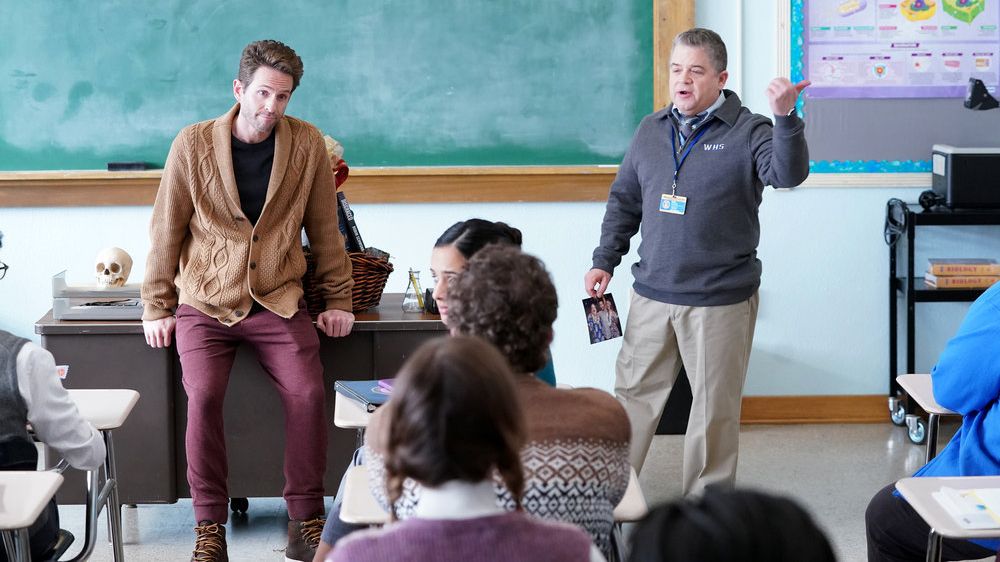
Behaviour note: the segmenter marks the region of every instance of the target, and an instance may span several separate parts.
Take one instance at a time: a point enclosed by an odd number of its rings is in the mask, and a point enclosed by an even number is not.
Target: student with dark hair
[[[485,247],[493,244],[508,245],[520,248],[522,241],[521,231],[502,222],[495,222],[476,218],[456,223],[447,229],[436,241],[431,256],[431,272],[436,284],[433,295],[443,322],[448,325],[448,288],[451,282],[466,266],[468,260]],[[554,369],[550,351],[546,350],[547,356],[544,365],[535,372],[535,377],[552,386],[556,384]]]
[[[577,524],[589,532],[596,546],[607,556],[610,551],[610,534],[613,523],[613,510],[622,498],[629,479],[629,421],[623,408],[609,393],[593,388],[567,389],[551,388],[532,375],[545,361],[558,305],[554,286],[542,262],[512,246],[494,245],[483,249],[469,260],[464,271],[452,280],[447,303],[450,309],[448,322],[452,335],[477,336],[497,347],[515,374],[515,387],[525,413],[528,441],[520,451],[526,479],[523,507],[534,516]],[[374,494],[389,508],[381,486],[383,465],[379,451],[366,444],[365,455]],[[406,486],[402,495],[393,505],[400,517],[412,516],[423,499],[419,485]],[[510,494],[500,489],[499,502],[511,510],[515,504]],[[382,411],[376,411],[369,426],[370,433],[384,421]]]
[[[827,538],[804,509],[791,500],[754,491],[730,490],[708,487],[701,498],[684,499],[654,508],[636,527],[631,538],[630,562],[835,562],[836,558]]]
[[[433,561],[563,562],[604,560],[583,531],[570,525],[527,517],[521,506],[525,478],[519,452],[525,440],[525,424],[511,372],[504,357],[490,345],[476,338],[459,337],[434,340],[422,346],[406,363],[398,374],[392,400],[379,412],[382,423],[370,429],[371,445],[385,456],[385,493],[392,503],[402,495],[405,479],[411,479],[422,486],[422,501],[408,520],[391,524],[383,529],[356,533],[340,542],[328,559],[332,562]],[[494,478],[506,488],[515,507],[511,512],[497,506]]]
[[[523,244],[521,231],[503,222],[495,222],[477,218],[473,218],[455,223],[444,232],[440,236],[435,243],[434,248],[452,247],[466,259],[470,258],[485,246],[491,244],[507,244],[519,247]]]

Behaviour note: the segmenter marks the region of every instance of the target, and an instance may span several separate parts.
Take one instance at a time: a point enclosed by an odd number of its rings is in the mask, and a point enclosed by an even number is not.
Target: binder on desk
[[[378,406],[383,404],[389,399],[391,390],[391,379],[383,379],[381,380],[343,381],[341,380],[335,381],[335,391],[360,403],[369,412],[374,411]]]

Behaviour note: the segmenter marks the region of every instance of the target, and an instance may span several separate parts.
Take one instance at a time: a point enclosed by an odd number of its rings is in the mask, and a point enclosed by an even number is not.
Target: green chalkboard
[[[98,0],[3,1],[0,24],[0,170],[103,169],[108,161],[147,161],[161,166],[176,131],[185,125],[222,114],[233,104],[232,87],[242,46],[253,40],[272,37],[293,46],[304,60],[305,75],[286,113],[308,120],[342,142],[353,166],[617,164],[640,118],[652,109],[652,8],[649,0],[285,0],[277,3],[246,0]]]

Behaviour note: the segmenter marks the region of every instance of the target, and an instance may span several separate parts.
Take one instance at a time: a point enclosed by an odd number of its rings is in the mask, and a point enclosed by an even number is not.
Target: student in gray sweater
[[[697,27],[676,36],[669,65],[672,105],[642,119],[610,190],[599,244],[593,254],[593,268],[584,276],[585,289],[591,297],[603,295],[632,238],[641,228],[640,261],[632,266],[634,284],[624,338],[616,366],[616,395],[628,412],[632,427],[631,463],[641,470],[653,433],[683,363],[691,382],[693,401],[684,450],[682,488],[684,494],[698,494],[709,484],[733,485],[736,470],[741,397],[757,313],[761,265],[755,253],[759,240],[758,210],[764,186],[795,187],[808,176],[808,155],[802,120],[793,111],[799,94],[808,84],[775,78],[766,92],[775,121],[749,111],[734,92],[724,89],[727,78],[725,46],[718,33]]]
[[[83,419],[60,380],[53,355],[33,342],[0,329],[0,470],[35,470],[38,463],[38,452],[26,426],[30,424],[37,439],[56,451],[73,467],[83,470],[94,470],[104,462],[106,452],[104,442],[99,432],[89,423]],[[29,529],[31,560],[49,560],[57,543],[60,522],[54,497]],[[8,562],[4,549],[0,545],[0,562]],[[0,248],[4,236],[0,232]],[[1,280],[5,270],[0,269]],[[0,267],[7,268],[1,261]]]

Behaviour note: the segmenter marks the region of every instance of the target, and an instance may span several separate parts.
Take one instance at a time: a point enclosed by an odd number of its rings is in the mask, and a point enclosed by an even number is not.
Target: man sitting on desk
[[[323,487],[327,441],[323,380],[318,336],[304,305],[301,278],[306,268],[299,233],[304,226],[317,262],[316,280],[328,309],[318,316],[317,325],[328,337],[348,336],[355,320],[351,311],[351,266],[337,225],[335,179],[321,133],[309,123],[283,114],[303,72],[302,61],[292,48],[273,40],[253,42],[244,49],[233,91],[237,103],[226,115],[183,128],[172,144],[155,202],[150,226],[151,244],[142,291],[144,304],[143,325],[147,343],[154,347],[169,346],[175,328],[188,405],[186,437],[187,473],[197,522],[193,562],[228,561],[224,525],[228,517],[227,462],[223,424],[223,400],[237,348],[244,341],[253,347],[265,372],[272,378],[285,410],[284,494],[290,519],[285,560],[311,561],[324,522]]]
[[[948,343],[931,373],[934,397],[938,404],[962,415],[962,426],[941,453],[914,474],[918,477],[971,476],[994,476],[1000,474],[1000,344],[1000,284],[995,284],[973,303],[957,333]],[[910,505],[896,493],[894,483],[876,493],[865,512],[869,562],[924,560],[927,552],[929,527]],[[1000,546],[1000,540],[969,540],[943,539],[942,544],[942,560],[975,560],[993,556]]]

